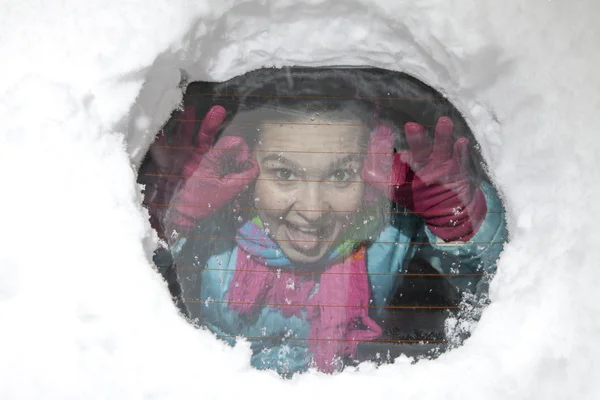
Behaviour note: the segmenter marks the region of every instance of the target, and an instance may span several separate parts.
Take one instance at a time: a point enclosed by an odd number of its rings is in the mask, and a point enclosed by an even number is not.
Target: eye
[[[334,171],[332,175],[332,180],[336,182],[345,182],[349,181],[352,176],[351,171],[349,171],[345,169],[340,169],[335,171]]]
[[[289,180],[295,179],[295,176],[293,172],[289,169],[279,169],[275,170],[275,175],[277,179],[286,181]]]

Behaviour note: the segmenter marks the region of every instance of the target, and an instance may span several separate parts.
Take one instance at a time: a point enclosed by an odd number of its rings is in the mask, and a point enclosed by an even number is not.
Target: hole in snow
[[[181,109],[175,110],[153,143],[140,168],[139,182],[145,185],[145,201],[153,225],[165,243],[155,254],[155,260],[182,312],[197,325],[205,326],[230,344],[240,335],[252,342],[252,364],[259,369],[273,369],[286,376],[313,367],[329,373],[363,361],[389,362],[401,354],[418,357],[433,357],[467,339],[487,300],[487,285],[507,236],[503,206],[488,176],[476,142],[462,116],[440,93],[407,74],[372,68],[324,67],[290,67],[254,71],[222,83],[196,82],[187,85]]]

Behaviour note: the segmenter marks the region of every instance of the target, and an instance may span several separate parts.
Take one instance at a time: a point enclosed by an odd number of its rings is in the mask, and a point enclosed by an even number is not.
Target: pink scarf
[[[307,310],[306,317],[311,326],[308,344],[318,369],[327,373],[331,373],[340,367],[344,356],[354,357],[359,342],[372,340],[381,335],[381,328],[368,315],[370,295],[365,256],[366,250],[364,245],[359,247],[350,255],[337,264],[332,265],[319,275],[294,273],[266,266],[260,263],[238,246],[236,270],[226,298],[230,303],[229,307],[243,315],[249,315],[258,309],[267,306],[278,309],[285,317],[296,316],[302,318],[302,310]]]

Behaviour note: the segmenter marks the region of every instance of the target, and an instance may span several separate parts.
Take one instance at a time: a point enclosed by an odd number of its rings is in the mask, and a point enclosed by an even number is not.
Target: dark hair
[[[265,123],[280,123],[320,119],[322,118],[342,122],[355,121],[364,127],[364,140],[362,144],[366,147],[368,135],[377,123],[377,106],[371,99],[374,95],[368,86],[356,81],[352,75],[342,71],[325,71],[317,73],[313,71],[293,71],[288,68],[279,70],[268,69],[253,72],[216,86],[214,90],[213,101],[217,104],[231,96],[229,92],[234,87],[237,94],[235,111],[229,113],[228,128],[223,133],[243,136],[252,148],[257,141],[261,126]]]

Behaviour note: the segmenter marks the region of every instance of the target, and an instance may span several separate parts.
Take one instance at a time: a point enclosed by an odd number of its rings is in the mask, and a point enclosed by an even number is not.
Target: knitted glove
[[[386,125],[379,125],[374,129],[369,145],[367,158],[365,160],[361,173],[362,179],[371,185],[366,189],[368,194],[370,191],[370,187],[376,188],[378,192],[382,193],[389,199],[395,201],[399,199],[396,193],[401,187],[405,186],[406,176],[409,170],[409,165],[401,160],[401,155],[393,152],[394,146],[394,135],[390,127]],[[367,198],[373,197],[369,194]]]
[[[168,128],[161,132],[151,146],[149,150],[151,161],[146,174],[144,197],[144,203],[149,211],[151,224],[161,236],[164,232],[163,225],[168,205],[183,177],[189,176],[189,171],[184,171],[184,166],[193,159],[195,163],[199,163],[203,155],[211,146],[225,116],[225,109],[218,105],[212,107],[205,116],[197,135],[195,130],[196,114],[194,108],[188,107],[176,118],[174,128],[171,132]]]
[[[422,125],[415,123],[405,123],[405,133],[410,150],[391,155],[390,181],[387,185],[372,182],[376,176],[380,183],[386,179],[372,172],[374,163],[368,159],[363,170],[363,179],[380,189],[387,197],[413,211],[423,218],[432,232],[441,239],[448,241],[466,241],[473,237],[483,223],[487,210],[485,196],[479,187],[471,181],[468,172],[468,139],[462,136],[453,144],[452,132],[454,128],[451,119],[442,116],[437,122],[433,144],[428,138]],[[389,140],[384,133],[375,132],[372,141],[379,140],[383,143],[378,146],[388,146]],[[374,170],[385,171],[385,162],[382,167]],[[378,148],[373,143],[369,148]],[[405,171],[404,175],[397,171]]]
[[[207,218],[229,201],[246,189],[250,183],[258,177],[260,170],[257,161],[251,157],[250,150],[243,138],[236,136],[227,136],[220,139],[213,148],[201,157],[193,155],[183,167],[185,179],[174,198],[169,217],[169,228],[182,232],[188,232],[196,225],[197,220]]]

